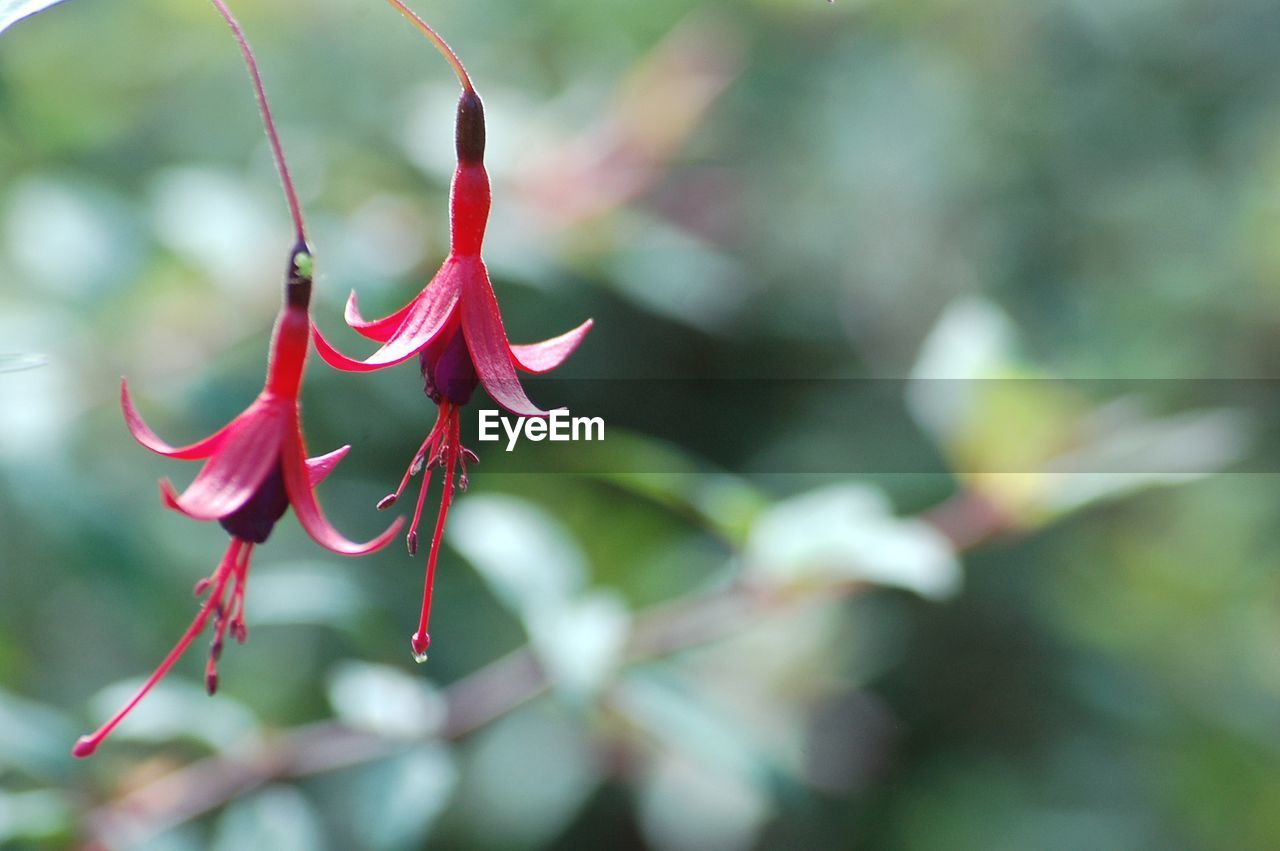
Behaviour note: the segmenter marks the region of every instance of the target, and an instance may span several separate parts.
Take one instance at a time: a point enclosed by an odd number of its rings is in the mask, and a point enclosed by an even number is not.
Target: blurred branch
[[[656,184],[721,95],[741,73],[743,44],[731,21],[699,11],[688,16],[639,63],[615,93],[606,115],[594,126],[543,151],[528,168],[518,189],[525,202],[537,211],[538,219],[557,227],[567,227],[614,210],[634,200]]]
[[[411,741],[350,727],[342,722],[326,721],[251,740],[163,776],[85,814],[83,828],[95,848],[125,848],[211,811],[244,793],[274,780],[294,779],[370,762],[402,751]],[[664,657],[720,639],[771,613],[853,595],[871,586],[860,582],[844,582],[785,594],[737,582],[712,592],[661,603],[636,614],[626,658],[628,664]],[[443,690],[447,714],[437,737],[454,741],[488,724],[544,693],[552,685],[532,649],[526,646],[492,662]],[[976,492],[963,491],[920,516],[944,534],[958,550],[969,549],[1009,529],[1008,519]]]

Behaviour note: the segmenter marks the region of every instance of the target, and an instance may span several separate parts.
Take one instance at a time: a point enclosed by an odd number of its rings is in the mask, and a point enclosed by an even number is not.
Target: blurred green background
[[[269,849],[558,848],[1274,848],[1280,845],[1280,480],[1267,471],[1266,409],[1233,410],[1201,397],[1223,379],[1268,377],[1280,370],[1280,6],[1269,0],[836,0],[414,3],[461,53],[487,106],[495,202],[486,253],[513,340],[544,339],[593,316],[596,329],[555,379],[528,383],[536,402],[617,414],[601,446],[487,447],[455,509],[439,569],[431,662],[417,667],[408,654],[424,567],[398,544],[360,561],[322,552],[287,517],[256,555],[248,593],[249,642],[224,654],[220,694],[205,698],[199,645],[90,762],[73,761],[69,748],[151,670],[196,613],[190,586],[214,567],[226,534],[161,509],[155,479],[187,483],[197,468],[153,457],[128,437],[117,402],[125,373],[149,422],[175,443],[208,434],[258,392],[291,232],[243,67],[225,26],[202,0],[69,0],[0,36],[0,352],[43,356],[39,368],[6,354],[0,372],[0,845],[31,848]],[[454,80],[427,43],[377,0],[236,3],[259,57],[311,227],[319,274],[315,321],[348,351],[367,351],[341,324],[341,303],[354,287],[368,315],[395,309],[424,284],[446,251]],[[303,415],[312,449],[355,448],[319,492],[334,524],[354,538],[382,528],[372,505],[392,487],[435,416],[412,366],[354,377],[311,363]]]

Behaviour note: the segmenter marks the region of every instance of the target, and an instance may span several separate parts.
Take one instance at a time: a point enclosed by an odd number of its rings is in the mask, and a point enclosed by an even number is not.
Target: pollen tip
[[[427,633],[419,631],[414,633],[411,639],[412,654],[415,661],[420,664],[428,661],[428,649],[430,645],[430,638]]]
[[[209,696],[215,696],[218,686],[218,676],[216,671],[211,671],[206,674],[206,689]]]
[[[77,758],[86,758],[94,754],[100,741],[97,737],[86,735],[79,738],[73,748],[72,753]]]
[[[391,507],[398,501],[398,494],[392,493],[384,497],[377,503],[376,508],[377,510],[381,511]]]
[[[406,542],[409,554],[412,556],[416,555],[418,544],[418,538],[416,530],[411,530],[406,537]]]

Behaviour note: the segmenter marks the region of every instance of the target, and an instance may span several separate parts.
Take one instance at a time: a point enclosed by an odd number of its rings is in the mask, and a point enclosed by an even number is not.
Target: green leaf
[[[269,848],[275,851],[301,851],[324,847],[324,828],[319,810],[299,790],[291,786],[274,785],[251,797],[240,799],[230,804],[219,819],[216,834],[211,847],[216,851],[252,848]]]
[[[413,748],[367,768],[355,779],[344,786],[344,797],[350,802],[361,842],[372,851],[405,851],[422,848],[436,821],[444,813],[453,793],[459,774],[449,749],[436,743]]]
[[[859,581],[908,589],[928,598],[942,599],[956,592],[961,580],[961,568],[947,540],[934,528],[920,519],[896,517],[887,498],[874,487],[850,483],[830,486],[785,500],[763,513],[752,530],[744,556],[745,568],[752,579],[774,585],[789,587]]]
[[[0,0],[0,34],[13,24],[61,2],[61,0]]]
[[[455,507],[448,533],[450,543],[470,561],[498,598],[523,621],[530,641],[554,684],[576,698],[587,697],[605,684],[620,662],[630,626],[629,614],[621,599],[605,591],[587,591],[588,573],[586,555],[562,525],[537,506],[514,497],[475,495]]]
[[[531,705],[492,724],[467,743],[467,761],[455,801],[456,816],[476,838],[474,847],[527,851],[544,848],[565,831],[602,782],[602,763],[587,732],[591,729],[549,703]]]
[[[446,708],[442,697],[422,678],[408,675],[396,668],[344,660],[335,666],[328,677],[328,692],[329,700],[339,718],[351,726],[388,737],[406,739],[433,735],[444,725]]]

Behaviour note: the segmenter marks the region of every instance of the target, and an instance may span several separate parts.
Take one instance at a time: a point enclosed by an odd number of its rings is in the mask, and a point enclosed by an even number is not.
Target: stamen
[[[437,413],[437,419],[396,492],[383,499],[377,507],[382,508],[384,503],[391,505],[399,498],[409,478],[422,469],[424,459],[431,458],[425,467],[428,474],[422,482],[413,518],[406,536],[406,545],[410,555],[416,555],[418,543],[417,528],[420,522],[426,496],[430,483],[430,472],[442,464],[449,444],[448,435],[452,424],[456,442],[456,417],[450,418],[454,407],[445,403]]]
[[[418,541],[417,528],[419,524],[424,505],[426,495],[429,488],[431,478],[429,474],[422,481],[414,513],[406,539],[408,550],[411,556],[416,555]]]
[[[219,610],[227,581],[237,572],[239,557],[243,549],[247,558],[246,542],[234,537],[210,580],[214,590],[183,635],[152,674],[120,711],[93,733],[80,737],[73,749],[73,754],[80,759],[92,755],[100,744],[166,674],[202,631],[210,615]]]
[[[245,593],[247,585],[247,573],[254,544],[249,542],[242,552],[242,556],[237,565],[237,573],[235,586],[233,592],[234,616],[230,623],[230,629],[233,636],[239,644],[244,644],[247,639],[247,627],[245,621],[246,608],[245,603]]]
[[[454,490],[454,476],[460,454],[458,408],[447,401],[443,406],[441,419],[446,430],[443,447],[445,476],[443,485],[441,503],[429,554],[419,626],[411,638],[412,657],[419,663],[426,662],[430,640],[428,626],[438,554]]]
[[[377,510],[384,510],[395,504],[405,489],[409,480],[421,471],[423,459],[435,434],[434,427],[418,450],[406,471],[396,490],[379,501],[377,505]]]

